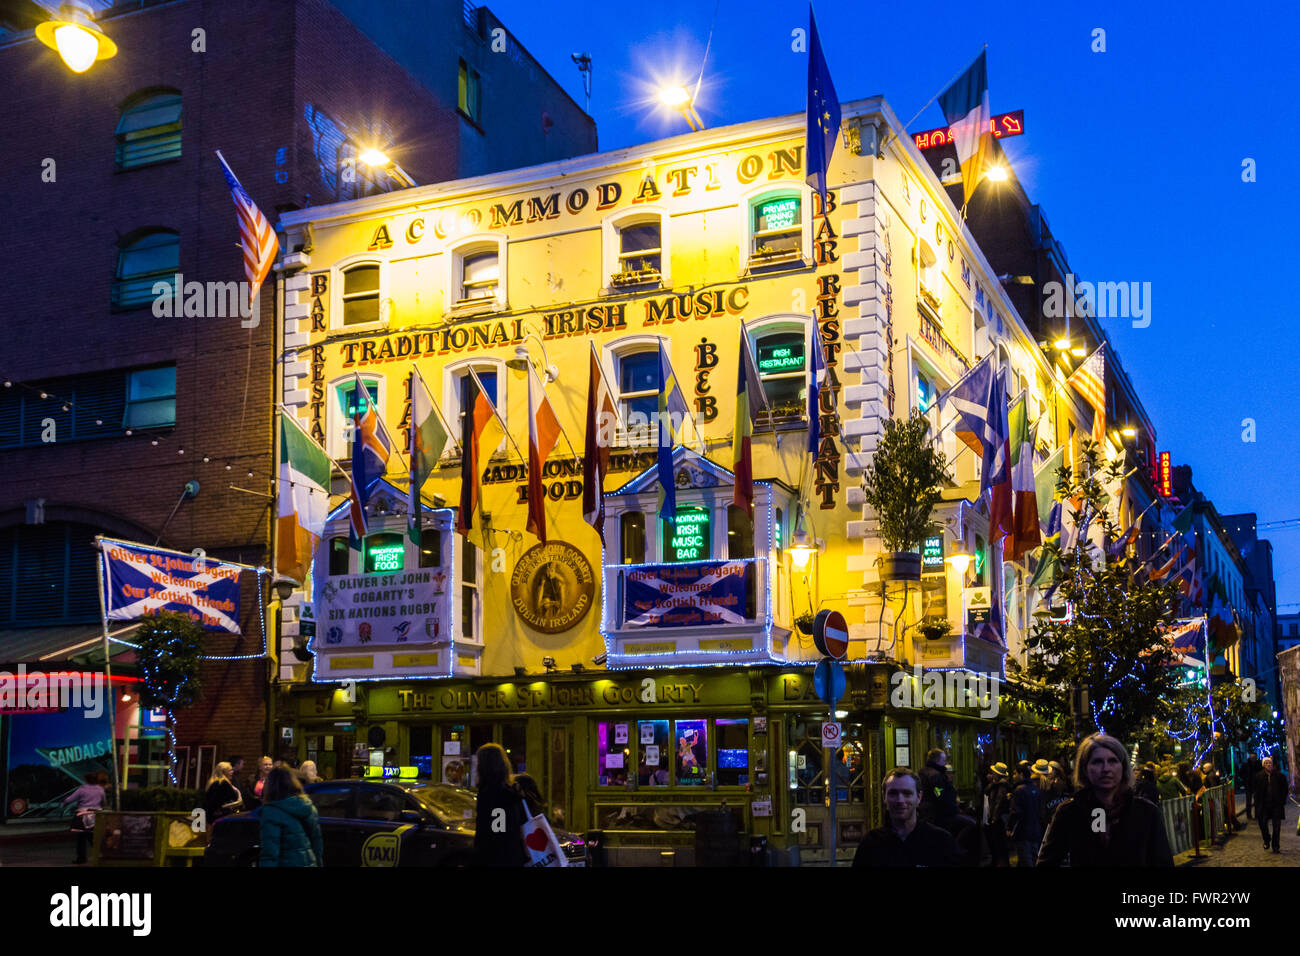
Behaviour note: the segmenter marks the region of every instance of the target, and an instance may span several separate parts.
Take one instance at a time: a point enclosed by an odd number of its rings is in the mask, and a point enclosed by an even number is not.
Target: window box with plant
[[[880,528],[879,535],[885,550],[879,560],[881,580],[920,581],[921,557],[917,546],[931,530],[930,518],[934,507],[941,500],[941,487],[952,480],[944,454],[934,448],[929,437],[930,426],[926,417],[914,412],[906,421],[890,420],[885,423],[885,432],[863,476],[864,502],[876,512]]]

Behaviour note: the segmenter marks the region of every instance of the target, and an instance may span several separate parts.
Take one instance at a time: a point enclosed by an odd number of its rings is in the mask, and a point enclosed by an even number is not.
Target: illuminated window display
[[[801,253],[802,233],[801,199],[796,196],[768,197],[752,206],[753,220],[752,256],[757,259],[767,256],[786,258]]]
[[[774,419],[802,417],[805,413],[804,397],[806,392],[805,360],[806,356],[806,333],[799,331],[771,333],[757,339],[755,351],[760,378]]]
[[[365,541],[364,564],[364,573],[388,573],[403,570],[405,545],[401,534],[387,533],[369,536]]]
[[[705,782],[708,755],[707,734],[708,720],[700,720],[675,721],[676,757],[675,764],[677,785],[701,785]]]
[[[638,721],[639,762],[638,781],[639,786],[661,787],[669,785],[670,781],[669,740],[669,721],[665,720]]]
[[[664,522],[665,562],[677,562],[705,560],[711,558],[711,517],[708,509],[697,506],[685,506],[677,508],[675,525]]]

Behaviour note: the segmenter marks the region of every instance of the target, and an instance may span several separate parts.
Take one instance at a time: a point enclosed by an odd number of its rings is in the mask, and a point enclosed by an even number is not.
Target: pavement
[[[1297,833],[1296,823],[1298,808],[1292,803],[1280,826],[1279,854],[1265,849],[1258,823],[1255,819],[1246,819],[1245,810],[1239,809],[1238,820],[1245,828],[1220,838],[1221,842],[1208,850],[1202,849],[1199,859],[1190,853],[1180,854],[1175,860],[1176,866],[1215,867],[1300,867],[1300,837]],[[1238,791],[1236,806],[1245,808],[1245,794]]]
[[[76,835],[69,830],[67,821],[56,823],[13,824],[0,827],[0,866],[25,866],[48,867],[74,866]]]

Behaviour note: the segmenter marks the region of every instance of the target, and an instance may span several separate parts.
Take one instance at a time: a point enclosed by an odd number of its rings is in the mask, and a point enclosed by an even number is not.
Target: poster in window
[[[656,745],[647,745],[644,750],[645,756],[645,762],[647,766],[659,766],[660,762],[660,748]]]
[[[624,766],[624,756],[620,753],[610,753],[605,756],[605,764],[608,769],[622,769]]]
[[[617,745],[624,745],[628,743],[629,735],[629,725],[625,723],[615,725],[614,743]]]
[[[640,725],[640,743],[645,744],[652,744],[654,741],[654,727],[652,723],[646,722]]]
[[[445,741],[443,748],[444,755],[452,756],[456,756],[460,755],[460,750],[461,746],[460,741],[457,740],[453,741]]]

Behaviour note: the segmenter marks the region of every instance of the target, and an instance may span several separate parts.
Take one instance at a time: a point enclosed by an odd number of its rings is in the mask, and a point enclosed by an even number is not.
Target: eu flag
[[[823,53],[811,5],[809,11],[809,37],[806,135],[806,183],[818,192],[825,208],[827,172],[842,122],[840,106]]]

